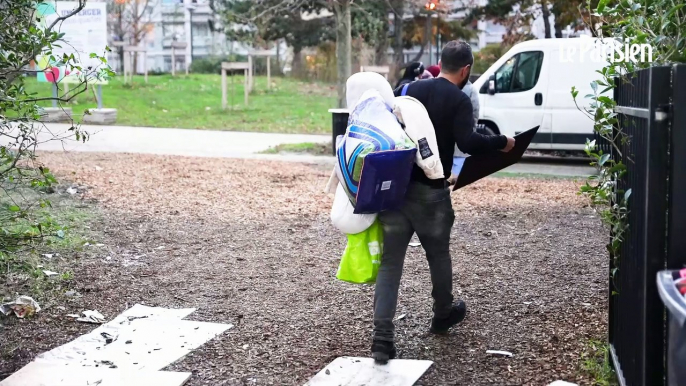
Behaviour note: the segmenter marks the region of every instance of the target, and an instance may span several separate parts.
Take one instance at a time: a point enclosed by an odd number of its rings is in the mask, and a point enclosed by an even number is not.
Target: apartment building
[[[176,50],[176,66],[178,71],[183,71],[193,60],[213,56],[226,56],[232,53],[246,55],[251,48],[243,43],[227,41],[221,21],[210,7],[210,0],[149,0],[146,8],[142,14],[141,22],[148,25],[147,31],[139,46],[144,46],[147,50],[147,63],[148,71],[156,71],[167,72],[171,71],[172,42],[186,42],[185,50]],[[476,52],[487,45],[501,43],[506,30],[504,26],[482,19],[473,25],[475,34],[470,43]],[[440,15],[447,20],[459,20],[464,18],[471,7],[486,5],[488,0],[445,0],[446,8],[458,11]],[[429,65],[438,63],[439,48],[435,44],[425,50],[420,60]],[[531,26],[531,33],[540,38],[545,37],[542,17],[538,16]],[[291,53],[283,43],[279,50],[281,62],[287,64]],[[420,50],[419,46],[404,51],[405,62],[414,59]],[[114,51],[110,56],[112,67],[119,68],[118,55]],[[139,60],[137,71],[143,72],[143,61]],[[111,43],[120,39],[116,34],[111,33]],[[568,29],[563,33],[566,37],[571,36],[573,32]],[[389,60],[393,55],[393,51],[388,49]],[[551,15],[550,23],[554,26],[554,16]],[[412,18],[411,13],[405,18]]]
[[[242,54],[247,54],[249,47],[237,42],[228,42],[223,31],[221,21],[210,8],[209,0],[149,0],[146,10],[138,10],[142,16],[140,22],[148,25],[143,39],[137,46],[147,48],[147,63],[148,71],[158,71],[167,72],[171,71],[172,61],[172,42],[186,43],[186,49],[176,49],[176,66],[178,71],[184,71],[186,63],[191,64],[193,60],[213,56],[225,56],[231,53]],[[110,57],[113,67],[118,68],[118,55],[114,51]],[[139,60],[137,64],[137,72],[143,72],[143,61]],[[112,42],[119,40],[115,33],[110,33]]]

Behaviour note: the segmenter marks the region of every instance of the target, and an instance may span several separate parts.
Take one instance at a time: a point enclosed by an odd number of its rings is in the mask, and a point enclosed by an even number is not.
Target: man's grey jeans
[[[434,300],[434,316],[441,319],[449,316],[453,301],[452,290],[452,265],[449,247],[451,230],[455,217],[450,198],[450,190],[430,187],[419,183],[412,183],[408,189],[405,202],[399,210],[381,212],[378,217],[383,227],[384,236],[382,258],[376,282],[374,301],[374,340],[394,341],[394,327],[393,320],[398,299],[398,291],[406,252],[412,236],[416,233],[426,253],[433,285],[432,296]]]

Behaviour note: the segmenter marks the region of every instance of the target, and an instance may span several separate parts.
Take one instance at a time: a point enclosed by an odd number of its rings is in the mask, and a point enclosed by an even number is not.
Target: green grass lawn
[[[280,154],[285,153],[308,154],[321,156],[325,155],[328,156],[332,155],[332,143],[297,143],[295,144],[282,144],[268,149],[262,152],[264,154]]]
[[[267,77],[256,77],[254,88],[247,107],[243,105],[243,77],[235,76],[234,109],[221,110],[221,76],[192,74],[188,76],[180,75],[174,78],[169,75],[149,76],[147,85],[142,77],[135,77],[132,85],[124,85],[119,77],[103,87],[103,105],[107,108],[116,108],[118,112],[117,125],[243,131],[290,133],[331,133],[331,117],[327,110],[336,106],[335,87],[320,83],[308,83],[288,78],[272,78],[273,88],[267,92]],[[77,114],[88,108],[95,108],[97,104],[92,91],[88,90],[74,98],[68,105]],[[51,85],[30,79],[26,83],[27,89],[43,97],[51,96]],[[231,77],[228,81],[230,106],[231,102]],[[42,106],[50,106],[52,102],[44,102]]]

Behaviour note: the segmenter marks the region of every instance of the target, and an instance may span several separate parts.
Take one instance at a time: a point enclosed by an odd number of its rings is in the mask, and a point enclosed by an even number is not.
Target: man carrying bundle
[[[412,173],[412,181],[408,189],[404,205],[398,210],[381,212],[378,217],[384,232],[384,248],[376,283],[374,302],[374,330],[372,348],[372,356],[376,361],[384,363],[396,356],[393,320],[398,299],[398,292],[406,251],[414,232],[418,236],[426,252],[432,280],[434,304],[430,332],[444,335],[450,328],[463,320],[466,315],[466,304],[460,300],[455,303],[452,293],[452,265],[449,247],[451,230],[455,217],[451,202],[448,178],[452,169],[454,145],[467,154],[480,154],[500,150],[508,153],[514,146],[514,139],[500,135],[487,136],[475,132],[471,99],[460,90],[469,80],[473,57],[470,46],[464,42],[452,41],[445,46],[441,54],[441,71],[438,77],[403,85],[395,91],[396,96],[407,95],[416,98],[424,105],[435,130],[440,160],[446,175],[444,179],[432,180],[415,164]]]

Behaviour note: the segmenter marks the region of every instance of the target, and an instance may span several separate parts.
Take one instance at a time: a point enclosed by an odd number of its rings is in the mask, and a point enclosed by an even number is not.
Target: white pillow
[[[422,169],[427,177],[431,179],[439,179],[444,178],[445,174],[440,160],[435,131],[426,109],[421,102],[414,98],[409,96],[401,96],[394,99],[394,107],[393,111],[399,121],[405,125],[405,132],[413,141],[417,146],[416,164]]]
[[[351,112],[355,107],[364,93],[369,90],[374,90],[378,91],[384,101],[389,107],[393,106],[394,95],[392,87],[382,75],[374,72],[358,72],[349,77],[346,83],[346,97],[347,107]]]
[[[354,214],[354,207],[340,182],[337,186],[333,204],[331,211],[331,220],[333,224],[337,229],[346,234],[356,234],[366,230],[375,222],[377,215],[375,214]]]

